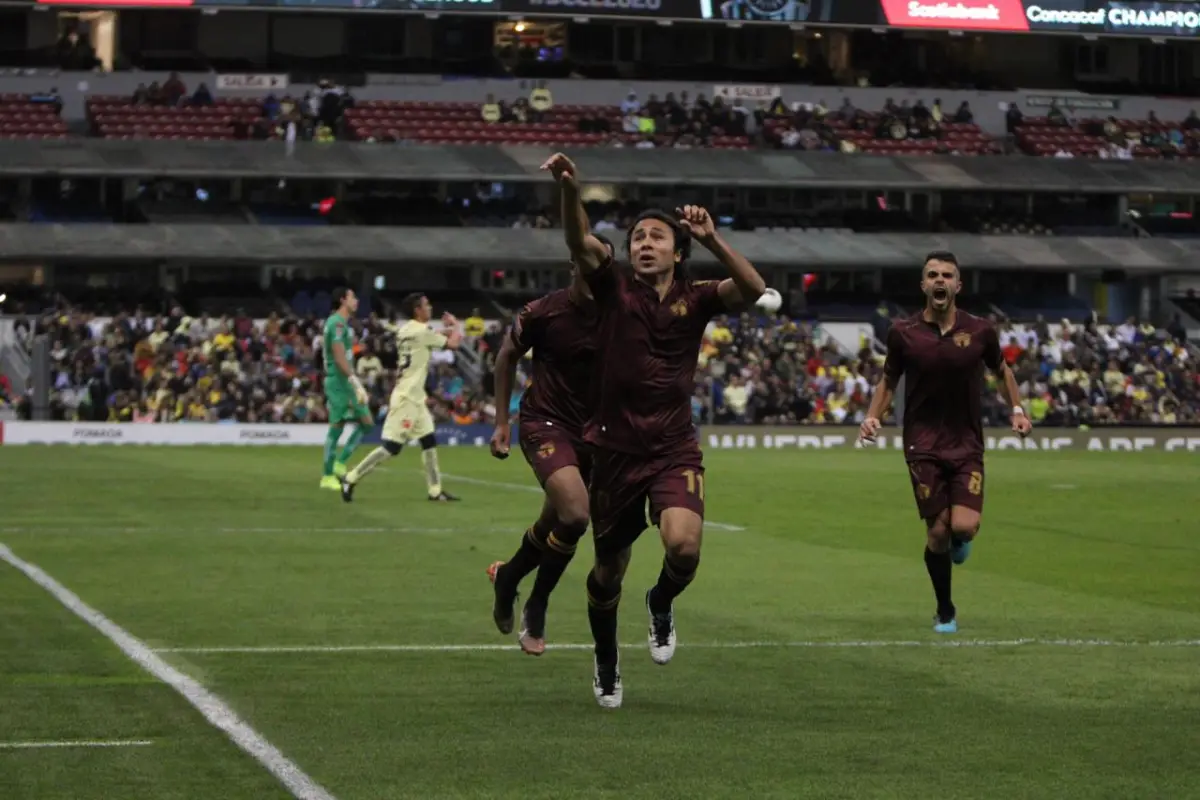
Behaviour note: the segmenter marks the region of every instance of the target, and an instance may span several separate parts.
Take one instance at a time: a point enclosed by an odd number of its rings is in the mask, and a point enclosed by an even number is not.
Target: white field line
[[[515,483],[494,481],[444,473],[443,476],[452,480],[464,483],[496,488],[503,488],[542,494],[543,490],[539,487]],[[706,528],[737,532],[747,530],[744,526],[712,521],[706,519],[704,523]]]
[[[149,740],[77,740],[73,741],[35,741],[13,742],[0,742],[0,750],[52,749],[63,748],[106,748],[139,747],[152,746],[153,742]]]
[[[204,718],[264,767],[298,800],[337,800],[306,774],[260,734],[239,717],[223,700],[195,680],[170,665],[145,644],[87,604],[39,567],[19,557],[0,542],[0,559],[19,571],[51,595],[69,610],[113,643],[129,658],[154,677],[170,686],[202,714]]]
[[[915,640],[809,641],[770,642],[764,641],[694,643],[679,643],[679,647],[687,649],[869,649],[898,648],[1009,648],[1035,646],[1075,648],[1113,648],[1200,647],[1200,640],[1129,641],[1094,639],[1048,639],[1025,638],[1002,640],[970,639],[926,641]],[[372,645],[219,646],[175,647],[155,649],[156,653],[177,654],[244,654],[433,653],[494,652],[518,650],[517,644],[379,644]],[[547,644],[547,649],[575,651],[592,649],[594,645],[581,643]],[[642,649],[645,644],[623,644],[621,649]]]

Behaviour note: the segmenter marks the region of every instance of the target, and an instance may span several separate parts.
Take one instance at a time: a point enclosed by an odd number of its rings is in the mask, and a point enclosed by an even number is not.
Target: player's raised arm
[[[725,267],[730,272],[730,278],[722,280],[718,288],[719,296],[727,309],[737,311],[755,304],[763,295],[767,288],[765,281],[750,261],[731,247],[717,233],[713,219],[707,210],[699,206],[689,205],[677,210],[681,222],[689,231],[693,239],[710,251]]]
[[[561,153],[555,153],[540,168],[551,173],[560,186],[563,225],[565,238],[572,263],[584,274],[594,271],[609,260],[609,249],[591,233],[591,226],[582,202],[577,168],[567,156]]]
[[[1028,435],[1032,427],[1031,422],[1023,408],[1021,400],[1020,389],[1014,374],[1003,356],[1000,346],[998,334],[994,327],[989,327],[985,336],[984,362],[1001,381],[1005,398],[1011,409],[1010,419],[1013,431],[1024,437]]]
[[[874,442],[877,434],[882,426],[882,419],[891,408],[896,388],[903,373],[902,339],[892,328],[887,335],[887,354],[884,367],[884,373],[875,389],[865,418],[860,427],[860,439],[865,442]]]
[[[447,311],[442,317],[443,329],[448,332],[442,335],[445,340],[438,345],[442,349],[456,350],[461,346],[463,337],[456,318]]]

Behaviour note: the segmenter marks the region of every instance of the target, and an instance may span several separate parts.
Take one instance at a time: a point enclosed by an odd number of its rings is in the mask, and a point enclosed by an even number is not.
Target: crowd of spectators
[[[1186,332],[1177,316],[1164,330],[1132,318],[1119,326],[1062,323],[1053,330],[1044,320],[1028,325],[998,321],[1004,358],[1013,369],[1035,425],[1059,426],[1200,423],[1200,375],[1194,353],[1187,348]],[[867,340],[856,354],[845,353],[806,326],[782,318],[759,324],[745,316],[739,320],[719,319],[704,347],[693,411],[700,423],[805,424],[860,423],[864,418],[874,386],[881,376],[885,356]],[[985,426],[1007,426],[1009,412],[994,375],[988,374],[983,402]]]
[[[34,333],[47,333],[51,360],[50,418],[62,420],[129,422],[325,422],[329,416],[322,397],[321,320],[276,315],[256,321],[241,312],[221,318],[190,317],[178,306],[162,317],[138,311],[105,319],[68,307],[19,325],[17,334],[30,343]],[[1004,357],[1013,368],[1035,424],[1051,426],[1200,423],[1200,373],[1178,317],[1164,329],[1132,319],[1118,326],[998,322]],[[705,340],[699,360],[693,410],[697,424],[850,424],[863,420],[873,388],[882,374],[883,356],[872,337],[863,339],[856,353],[842,347],[818,327],[779,316],[768,319],[746,316],[716,319]],[[463,321],[469,344],[481,354],[482,382],[467,382],[450,352],[435,354],[428,385],[430,408],[439,422],[491,424],[495,415],[490,370],[504,324],[487,324],[478,310]],[[356,369],[370,393],[375,414],[383,415],[398,362],[390,322],[374,314],[357,322]],[[1008,409],[990,375],[983,405],[986,425],[1007,425]],[[16,405],[24,418],[30,416],[30,397],[14,397],[8,382],[0,382],[0,403]],[[512,409],[515,413],[527,375],[522,366]]]

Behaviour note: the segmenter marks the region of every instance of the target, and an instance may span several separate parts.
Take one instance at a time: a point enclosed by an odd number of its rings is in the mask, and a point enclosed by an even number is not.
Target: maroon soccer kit
[[[988,321],[959,310],[952,328],[943,335],[937,324],[925,321],[920,313],[895,323],[888,333],[885,372],[893,386],[904,377],[903,444],[919,515],[925,520],[936,516],[951,506],[962,506],[982,512],[984,496],[983,439],[981,402],[984,384],[984,368],[998,370],[1003,360],[997,332]]]
[[[532,378],[530,387],[522,397],[518,434],[521,450],[542,486],[558,470],[568,466],[577,466],[585,483],[589,481],[592,468],[591,448],[583,442],[584,427],[591,415],[591,393],[595,366],[598,318],[591,301],[576,302],[566,289],[553,292],[525,306],[514,322],[510,335],[513,344],[523,350],[532,349]]]
[[[596,447],[591,494],[594,537],[598,548],[616,551],[628,547],[640,532],[630,521],[643,515],[648,501],[651,522],[657,525],[665,508],[685,507],[704,517],[704,467],[690,407],[700,346],[708,321],[725,310],[715,281],[676,280],[661,300],[656,290],[610,262],[588,275],[600,318],[599,346],[602,358],[598,365],[594,414],[585,431],[585,440]]]

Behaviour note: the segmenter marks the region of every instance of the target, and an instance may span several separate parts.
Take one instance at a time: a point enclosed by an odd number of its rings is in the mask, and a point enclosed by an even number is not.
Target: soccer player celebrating
[[[631,267],[618,268],[607,250],[593,236],[582,204],[576,167],[565,155],[555,154],[542,166],[556,178],[563,193],[564,231],[572,260],[591,287],[600,319],[599,350],[601,358],[596,375],[595,410],[585,432],[585,440],[596,447],[590,492],[596,560],[587,580],[590,622],[595,644],[593,691],[600,706],[620,707],[623,693],[618,661],[617,608],[631,546],[641,531],[648,501],[651,521],[659,527],[665,554],[657,584],[647,592],[650,655],[657,664],[669,663],[677,643],[672,601],[692,582],[699,565],[704,513],[704,470],[690,405],[699,350],[706,327],[712,316],[753,305],[765,292],[765,282],[752,265],[723,241],[707,211],[695,205],[677,210],[678,218],[655,210],[641,213],[626,237]],[[683,274],[693,239],[710,251],[732,276],[722,281],[691,281]]]
[[[546,494],[541,515],[525,533],[518,550],[508,562],[495,562],[487,570],[495,588],[493,619],[501,633],[511,633],[519,582],[536,568],[535,583],[523,611],[518,639],[523,652],[540,656],[545,650],[545,623],[549,597],[570,562],[589,522],[589,498],[587,488],[591,472],[591,452],[583,441],[584,427],[592,412],[591,395],[598,318],[591,292],[578,270],[573,268],[572,285],[524,306],[497,354],[495,373],[496,422],[491,442],[491,454],[502,459],[509,455],[511,432],[509,410],[518,359],[532,349],[533,383],[521,399],[519,439],[521,450]],[[613,245],[597,236],[602,246],[611,254]]]
[[[340,489],[339,477],[347,473],[346,463],[367,431],[374,425],[368,402],[368,394],[354,371],[353,348],[354,335],[349,322],[358,310],[358,297],[349,288],[337,288],[331,298],[335,311],[324,323],[322,343],[325,374],[324,389],[330,422],[325,442],[323,472],[319,488],[336,490]],[[340,452],[338,446],[347,422],[357,423]]]
[[[903,446],[919,513],[928,528],[924,558],[938,604],[933,629],[940,634],[957,632],[956,610],[951,593],[952,564],[964,563],[980,526],[984,486],[982,413],[983,367],[993,370],[1001,380],[1010,406],[1012,429],[1024,438],[1032,426],[1022,407],[1017,381],[1002,355],[997,331],[988,321],[957,309],[956,297],[962,286],[956,256],[941,250],[927,255],[920,284],[927,301],[922,312],[894,323],[888,334],[884,375],[876,389],[859,435],[866,442],[874,441],[902,376],[906,384],[903,417]]]
[[[443,349],[458,349],[462,339],[455,317],[449,313],[443,314],[442,321],[448,334],[437,333],[429,327],[433,309],[427,297],[416,292],[404,298],[401,305],[410,318],[405,324],[393,329],[397,341],[398,361],[398,378],[390,397],[388,411],[383,428],[381,446],[370,453],[341,480],[340,487],[344,501],[351,502],[356,485],[378,465],[399,453],[404,444],[415,440],[421,444],[429,500],[445,502],[459,499],[443,491],[438,462],[434,422],[426,404],[425,388],[432,351]]]

